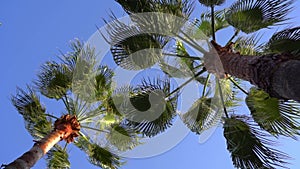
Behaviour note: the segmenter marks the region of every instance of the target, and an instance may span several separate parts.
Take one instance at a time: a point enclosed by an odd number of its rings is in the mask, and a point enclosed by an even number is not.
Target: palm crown
[[[191,131],[200,134],[205,130],[214,126],[222,124],[224,129],[224,136],[227,142],[227,148],[231,155],[234,166],[238,168],[273,168],[277,166],[284,167],[288,155],[273,148],[272,137],[284,136],[296,139],[299,134],[299,124],[297,120],[300,116],[298,100],[275,95],[269,90],[250,80],[211,68],[208,63],[212,54],[203,49],[196,39],[205,35],[214,39],[213,45],[220,55],[245,55],[249,58],[253,57],[266,58],[284,55],[286,60],[297,60],[299,56],[299,27],[287,29],[274,34],[268,42],[262,45],[258,45],[259,37],[247,34],[284,23],[293,1],[273,0],[237,0],[228,8],[216,12],[213,6],[221,6],[225,1],[198,1],[203,5],[211,7],[211,13],[204,13],[185,28],[185,33],[169,24],[174,31],[167,35],[151,33],[138,33],[149,26],[143,17],[136,17],[134,13],[147,12],[162,12],[188,19],[193,10],[194,3],[183,0],[140,0],[136,1],[126,0],[116,0],[132,18],[133,24],[128,25],[115,21],[108,24],[106,41],[111,44],[111,53],[116,64],[126,69],[135,70],[145,69],[157,64],[166,76],[166,79],[145,77],[139,84],[115,90],[111,89],[113,73],[107,66],[97,66],[93,64],[94,50],[76,41],[72,45],[73,51],[63,56],[60,63],[52,61],[43,65],[33,88],[29,87],[27,92],[19,88],[17,95],[12,97],[13,103],[26,122],[26,128],[34,138],[39,139],[44,137],[51,132],[53,120],[58,120],[62,118],[49,114],[40,102],[37,92],[51,99],[61,100],[66,108],[66,114],[76,118],[80,124],[79,137],[75,139],[74,144],[89,155],[90,162],[103,168],[116,168],[121,165],[120,158],[110,151],[111,147],[99,144],[84,131],[89,131],[96,133],[104,133],[107,141],[116,149],[120,151],[131,149],[138,145],[140,136],[153,137],[165,131],[172,126],[173,119],[177,116],[176,109],[179,92],[188,82],[195,81],[201,85],[202,96],[193,103],[187,112],[180,115],[181,119]],[[70,168],[66,149],[57,144],[47,154],[49,168]],[[215,32],[230,26],[235,27],[235,32],[228,42],[225,47],[220,47],[216,42]],[[156,112],[150,110],[157,105],[149,101],[149,97],[158,97],[159,104],[165,103],[162,113],[154,119],[138,114],[149,109],[154,116]],[[236,108],[241,100],[239,92],[247,96],[245,100],[251,114],[242,113],[235,114]],[[186,83],[173,90],[171,81],[175,78],[189,78]],[[243,79],[248,80],[259,87],[252,87],[249,91],[242,88],[241,84]],[[151,52],[142,56],[133,54],[144,49],[161,49],[165,52]],[[201,52],[204,56],[192,56],[187,45]],[[215,88],[210,84],[215,74]],[[159,29],[161,23],[150,25]],[[128,96],[127,102],[117,102]],[[176,46],[170,50],[169,45]],[[81,65],[79,70],[76,65]],[[156,18],[146,18],[150,20]]]

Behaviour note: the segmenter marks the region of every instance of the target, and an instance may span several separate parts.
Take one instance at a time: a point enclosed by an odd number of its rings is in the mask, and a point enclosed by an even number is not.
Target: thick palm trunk
[[[53,131],[48,135],[44,138],[39,141],[36,142],[32,148],[17,159],[11,163],[5,166],[5,169],[28,169],[34,166],[35,163],[42,157],[56,144],[60,141],[62,140],[66,140],[68,142],[72,142],[74,137],[78,137],[78,132],[80,128],[79,124],[77,121],[75,116],[66,115],[56,121],[54,125],[55,126]]]
[[[232,52],[230,47],[220,47],[217,43],[212,42],[218,54],[223,66],[225,72],[235,77],[248,81],[253,84],[264,90],[270,94],[270,96],[286,100],[291,99],[300,102],[300,60],[294,60],[292,55],[288,54],[272,54],[260,56],[247,56]]]

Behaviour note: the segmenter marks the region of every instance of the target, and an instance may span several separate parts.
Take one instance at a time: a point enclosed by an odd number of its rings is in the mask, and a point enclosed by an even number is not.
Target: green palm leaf
[[[156,63],[161,59],[162,55],[160,50],[166,45],[167,41],[164,37],[159,35],[153,34],[143,34],[140,29],[137,25],[133,25],[129,26],[125,24],[118,21],[113,22],[108,24],[106,29],[109,36],[109,41],[107,38],[107,42],[111,44],[111,51],[114,60],[116,64],[126,69],[133,70],[137,70],[146,68],[150,67]]]
[[[72,81],[72,92],[82,99],[88,102],[95,102],[105,98],[110,91],[111,80],[113,76],[113,71],[106,66],[97,66],[97,60],[94,48],[88,46],[81,50],[79,56],[76,60],[76,68],[73,72]]]
[[[152,137],[164,131],[172,125],[172,121],[176,115],[176,109],[178,96],[176,94],[169,99],[170,100],[165,100],[165,96],[170,92],[170,84],[169,80],[162,80],[158,79],[150,81],[150,79],[146,80],[144,79],[141,85],[135,88],[133,92],[130,97],[129,102],[127,107],[128,109],[125,113],[125,118],[124,125],[130,129],[134,130],[148,137]],[[150,100],[152,101],[150,104]]]
[[[138,137],[134,131],[127,128],[121,125],[120,125],[115,124],[111,126],[110,131],[106,136],[107,140],[119,150],[122,151],[130,150],[139,145]]]
[[[87,140],[89,138],[85,138],[82,136],[83,137],[79,137],[77,141],[76,140],[75,145],[86,153],[87,153],[90,163],[96,166],[98,166],[104,169],[115,169],[119,168],[122,164],[122,162],[120,162],[120,157],[117,156],[111,152],[95,143],[93,143]]]
[[[20,88],[17,88],[17,94],[14,96],[12,96],[11,100],[13,104],[19,113],[21,115],[22,115],[25,122],[25,127],[34,138],[37,139],[43,138],[45,136],[51,131],[51,123],[46,117],[45,112],[45,108],[41,105],[39,97],[37,96],[31,88],[27,87],[28,92]]]
[[[294,27],[296,28],[286,29],[284,30],[276,33],[274,34],[266,45],[266,51],[280,53],[289,53],[293,54],[297,56],[300,55],[300,27]]]
[[[226,1],[224,0],[199,0],[200,3],[206,6],[211,7],[209,6],[221,5]]]
[[[114,74],[113,71],[106,66],[100,66],[97,71],[95,79],[96,79],[95,86],[95,96],[97,100],[102,100],[108,97],[106,96],[109,95],[112,82],[112,78]]]
[[[210,98],[203,97],[199,99],[192,105],[192,106],[187,113],[183,114],[181,117],[183,121],[191,131],[200,134],[205,130],[217,125],[218,121],[215,120],[217,119],[221,119],[222,113],[222,112],[215,107],[212,103],[212,99]]]
[[[59,58],[63,64],[67,66],[71,71],[74,71],[76,66],[77,60],[77,59],[81,54],[82,50],[84,49],[83,46],[84,45],[83,42],[78,39],[76,39],[70,42],[70,46],[71,52],[69,52],[66,54],[62,54],[62,57]]]
[[[60,64],[53,61],[51,62],[46,62],[41,68],[41,72],[39,72],[37,81],[35,83],[40,92],[45,96],[49,98],[59,99],[63,97],[70,90],[72,82],[72,73],[68,66],[64,64]]]
[[[68,153],[62,148],[58,145],[55,146],[55,147],[50,150],[47,154],[47,159],[46,157],[47,163],[47,167],[50,169],[70,169],[70,163],[68,159],[69,157]]]
[[[237,29],[242,31],[248,33],[254,32],[263,28],[267,28],[271,26],[277,25],[282,22],[287,20],[286,18],[287,14],[291,11],[291,5],[293,2],[293,0],[239,0],[233,4],[229,9],[226,14],[226,19],[228,23]]]
[[[272,168],[277,166],[284,167],[285,161],[282,161],[288,158],[286,155],[279,151],[269,147],[269,146],[274,144],[271,140],[266,139],[266,135],[262,133],[254,127],[249,124],[244,120],[248,117],[240,116],[233,116],[229,118],[226,118],[224,124],[224,137],[226,138],[228,151],[230,152],[233,163],[236,168],[247,169]]]
[[[295,135],[299,135],[298,128],[299,130],[299,122],[297,121],[300,117],[300,111],[298,107],[297,109],[297,104],[292,102],[285,102],[278,100],[280,99],[270,97],[268,93],[264,92],[263,90],[259,90],[252,87],[249,94],[246,99],[246,103],[250,110],[253,118],[258,124],[261,128],[267,131],[271,134],[275,136],[282,135],[296,139]]]

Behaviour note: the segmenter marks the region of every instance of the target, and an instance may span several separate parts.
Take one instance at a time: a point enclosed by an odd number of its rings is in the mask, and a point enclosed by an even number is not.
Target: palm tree
[[[47,167],[55,169],[70,168],[70,163],[68,159],[68,155],[67,146],[72,143],[88,155],[88,160],[93,164],[100,167],[114,169],[123,164],[121,159],[111,151],[114,147],[121,151],[125,151],[134,147],[139,144],[139,142],[135,132],[131,131],[124,127],[113,104],[110,100],[110,96],[113,94],[110,89],[113,72],[105,66],[92,67],[86,60],[81,59],[83,55],[88,58],[93,58],[95,54],[93,49],[88,47],[84,48],[81,42],[77,40],[71,44],[72,52],[65,54],[60,58],[61,63],[54,61],[49,61],[43,65],[37,79],[31,87],[29,84],[25,90],[18,88],[16,93],[11,99],[19,114],[23,116],[26,128],[36,141],[32,148],[21,156],[8,165],[2,165],[7,169],[16,168],[20,169],[31,168],[39,159],[45,155],[47,156]],[[72,80],[74,83],[82,83],[87,84],[85,79],[78,79],[74,82],[74,76],[80,76],[80,73],[89,73],[92,69],[95,73],[93,77],[95,83],[92,84],[91,88],[85,88],[93,91],[93,99],[82,96],[76,92],[77,88],[72,87]],[[54,99],[62,103],[65,107],[65,111],[60,117],[47,111],[45,107],[41,104],[39,94],[49,99]],[[103,139],[111,144],[100,144],[99,139]],[[80,64],[87,64],[82,66],[83,70],[74,69]],[[94,138],[94,135],[104,134],[104,137]],[[101,100],[101,103],[96,106],[92,103]],[[65,145],[58,144],[62,141],[66,141]]]
[[[12,96],[12,102],[26,122],[26,128],[37,141],[31,149],[13,162],[5,166],[5,168],[31,168],[37,160],[46,154],[49,168],[70,168],[67,151],[67,146],[61,146],[60,141],[64,140],[68,143],[72,143],[88,154],[91,163],[104,168],[116,168],[122,164],[119,157],[113,153],[111,147],[120,151],[131,149],[138,145],[139,137],[154,137],[172,127],[173,119],[179,114],[175,111],[180,90],[187,84],[194,80],[202,86],[202,96],[193,103],[188,111],[179,116],[191,131],[200,134],[205,130],[216,125],[223,125],[228,150],[231,154],[233,164],[238,168],[272,168],[285,165],[288,156],[284,153],[272,148],[274,137],[284,136],[296,139],[299,134],[299,122],[297,121],[300,116],[299,103],[299,81],[295,75],[298,71],[299,61],[299,27],[284,30],[274,34],[267,44],[259,46],[257,36],[247,35],[262,29],[283,24],[289,11],[291,10],[292,0],[237,0],[227,9],[215,11],[215,6],[222,6],[224,0],[198,1],[204,5],[210,7],[211,11],[203,14],[182,31],[178,26],[183,26],[181,22],[173,23],[159,16],[151,18],[138,17],[135,13],[148,12],[161,12],[188,19],[193,11],[194,3],[186,0],[115,0],[121,5],[131,18],[134,24],[127,25],[121,22],[115,21],[107,25],[107,32],[110,37],[105,40],[111,44],[111,53],[116,64],[126,69],[135,70],[145,69],[154,65],[158,65],[166,76],[164,78],[158,77],[144,77],[141,82],[132,86],[125,86],[116,90],[111,89],[113,73],[107,66],[96,66],[94,60],[94,50],[84,46],[78,41],[72,44],[73,52],[63,55],[60,63],[52,61],[47,63],[43,66],[33,87],[29,86],[27,91],[19,88],[16,96]],[[62,116],[57,117],[53,114],[47,112],[40,102],[38,94],[50,99],[54,99],[62,102],[66,109]],[[230,26],[234,27],[236,31],[225,46],[221,47],[217,42],[215,32]],[[239,96],[238,91],[247,96],[245,101],[250,110],[250,114],[243,113],[235,114],[236,107],[242,100]],[[142,29],[150,28],[163,29],[166,22],[171,33],[166,35],[155,33],[139,33]],[[212,38],[208,52],[196,40],[204,34]],[[189,78],[186,82],[174,89],[171,82],[172,78]],[[255,85],[249,91],[241,87],[242,80],[248,81]],[[192,56],[186,47],[187,45],[201,52],[203,56]],[[145,49],[165,49],[163,53],[155,51],[138,55],[134,54]],[[215,55],[223,65],[224,70],[219,70],[216,66]],[[105,141],[109,146],[99,144],[99,139],[103,139],[100,135],[105,135]],[[217,85],[213,87],[209,85],[215,75]],[[173,44],[174,49],[166,51]],[[170,57],[173,62],[167,62]],[[145,115],[144,111],[151,112]],[[158,115],[157,109],[161,110]],[[163,103],[164,107],[159,107]]]
[[[152,33],[137,33],[140,31],[150,27],[160,30],[160,26],[169,21],[160,18],[161,22],[156,18],[155,23],[150,16],[146,21],[144,17],[137,17],[134,13],[149,12],[162,12],[188,19],[193,10],[194,3],[183,0],[152,0],[148,1],[140,0],[136,1],[116,0],[131,17],[133,24],[127,25],[117,21],[110,23],[107,31],[110,37],[105,39],[111,44],[111,52],[116,64],[126,69],[137,70],[148,68],[159,62],[160,69],[171,78],[190,78],[187,82],[170,92],[167,96],[178,93],[185,85],[194,80],[203,85],[202,97],[197,100],[185,114],[181,115],[182,119],[193,132],[200,134],[205,130],[219,123],[219,119],[222,119],[225,137],[227,141],[227,148],[231,155],[233,163],[237,168],[273,168],[277,166],[284,167],[288,156],[284,153],[272,148],[273,142],[270,137],[287,136],[295,139],[299,134],[299,124],[297,120],[300,116],[299,104],[300,98],[299,87],[300,81],[298,77],[300,64],[299,57],[299,27],[285,29],[274,34],[266,44],[258,45],[259,39],[255,33],[264,29],[284,24],[288,20],[286,16],[292,9],[293,0],[237,0],[228,8],[216,11],[214,6],[220,6],[225,2],[221,0],[199,0],[200,3],[210,8],[211,12],[202,14],[200,18],[195,20],[185,31],[189,31],[195,34],[186,33],[170,26],[170,34],[165,35]],[[215,32],[230,26],[234,28],[235,32],[224,47],[217,43]],[[239,91],[246,95],[246,102],[251,114],[236,115],[233,108],[242,100],[236,97]],[[201,33],[211,38],[210,51],[205,51],[197,40],[197,35]],[[161,49],[165,52],[140,55],[133,55],[137,52],[146,49],[156,48]],[[186,44],[202,53],[203,57],[190,55],[185,46]],[[248,91],[241,87],[242,80],[250,82],[255,86]],[[213,89],[208,86],[209,80],[213,74],[217,77],[216,82],[217,86]],[[175,57],[176,63],[172,65],[166,61],[169,56]],[[220,70],[216,67],[218,60],[222,63],[224,70]],[[170,45],[176,46],[173,50],[168,50]],[[208,92],[214,89],[214,93]]]

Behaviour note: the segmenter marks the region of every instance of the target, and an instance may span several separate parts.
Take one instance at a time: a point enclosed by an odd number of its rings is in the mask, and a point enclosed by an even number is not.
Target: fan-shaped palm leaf
[[[160,79],[151,81],[151,79],[146,80],[144,79],[141,85],[135,88],[133,92],[130,97],[129,101],[127,104],[127,110],[125,114],[125,118],[124,125],[146,136],[152,137],[164,131],[172,125],[172,119],[176,116],[177,96],[176,94],[166,101],[165,97],[170,91],[170,84],[169,80],[162,80]]]
[[[199,0],[200,3],[206,6],[211,7],[209,6],[221,5],[226,1],[224,0]]]
[[[70,163],[68,159],[69,157],[68,153],[62,148],[58,145],[57,145],[47,153],[47,167],[50,169],[70,169]]]
[[[201,97],[203,98],[198,99],[192,106],[187,113],[183,114],[181,117],[183,121],[191,131],[200,134],[205,130],[210,128],[216,125],[219,122],[215,119],[220,119],[222,115],[222,112],[213,105],[212,100],[211,98]]]
[[[25,127],[34,138],[37,139],[43,138],[45,136],[51,131],[51,123],[46,117],[45,113],[45,109],[41,104],[39,98],[34,92],[31,88],[27,87],[27,91],[22,90],[24,89],[18,88],[17,87],[17,92],[16,96],[12,96],[11,100],[13,104],[21,115],[22,115],[25,122]]]
[[[131,130],[127,128],[117,124],[113,124],[110,129],[110,132],[107,134],[106,135],[107,140],[119,150],[122,151],[130,150],[137,146],[139,143],[138,138],[135,132],[136,131]]]
[[[64,64],[59,64],[53,61],[51,62],[46,62],[41,68],[41,72],[37,75],[38,77],[37,81],[35,83],[41,93],[45,96],[49,98],[61,99],[64,95],[66,95],[67,91],[70,90],[72,81],[72,73],[70,69]]]
[[[137,70],[146,68],[151,66],[155,64],[160,59],[162,55],[160,50],[166,45],[167,41],[164,37],[156,34],[143,34],[139,27],[136,25],[130,25],[130,26],[119,21],[115,20],[115,21],[108,24],[106,29],[109,36],[109,41],[107,38],[107,42],[111,44],[111,51],[114,60],[116,64],[126,69],[133,70]]]
[[[296,121],[300,119],[300,111],[298,107],[297,109],[296,103],[290,102],[285,102],[281,101],[276,98],[272,98],[267,93],[262,90],[257,90],[259,89],[252,88],[249,94],[246,99],[246,103],[250,110],[253,118],[259,125],[263,129],[267,131],[271,134],[275,136],[282,135],[290,137],[295,138],[295,135],[299,135],[298,128],[299,130],[299,122]]]
[[[283,53],[291,53],[297,56],[299,56],[300,54],[300,27],[294,27],[296,28],[286,29],[284,30],[276,33],[274,34],[266,45],[266,51],[272,52]]]
[[[120,157],[117,156],[106,149],[99,146],[98,144],[88,141],[88,138],[84,137],[79,137],[77,141],[76,140],[75,145],[86,153],[87,153],[89,161],[93,164],[100,167],[104,169],[116,169],[123,164],[120,161]]]
[[[97,71],[95,79],[96,79],[95,88],[95,96],[97,99],[98,100],[102,100],[106,98],[109,93],[111,89],[112,78],[114,74],[113,71],[106,66],[100,66]]]
[[[233,4],[229,9],[226,14],[226,19],[230,25],[234,26],[236,29],[241,30],[246,33],[251,33],[263,28],[267,28],[270,26],[278,25],[277,24],[287,20],[286,17],[290,11],[293,0],[239,0]]]
[[[236,168],[247,169],[269,168],[273,168],[277,166],[284,167],[285,162],[284,160],[288,158],[286,155],[279,151],[269,147],[269,146],[274,144],[271,140],[266,139],[267,135],[263,134],[258,130],[254,127],[249,124],[244,120],[248,117],[238,116],[234,116],[225,119],[224,128],[224,135],[227,141],[227,148],[231,155],[233,163]]]

